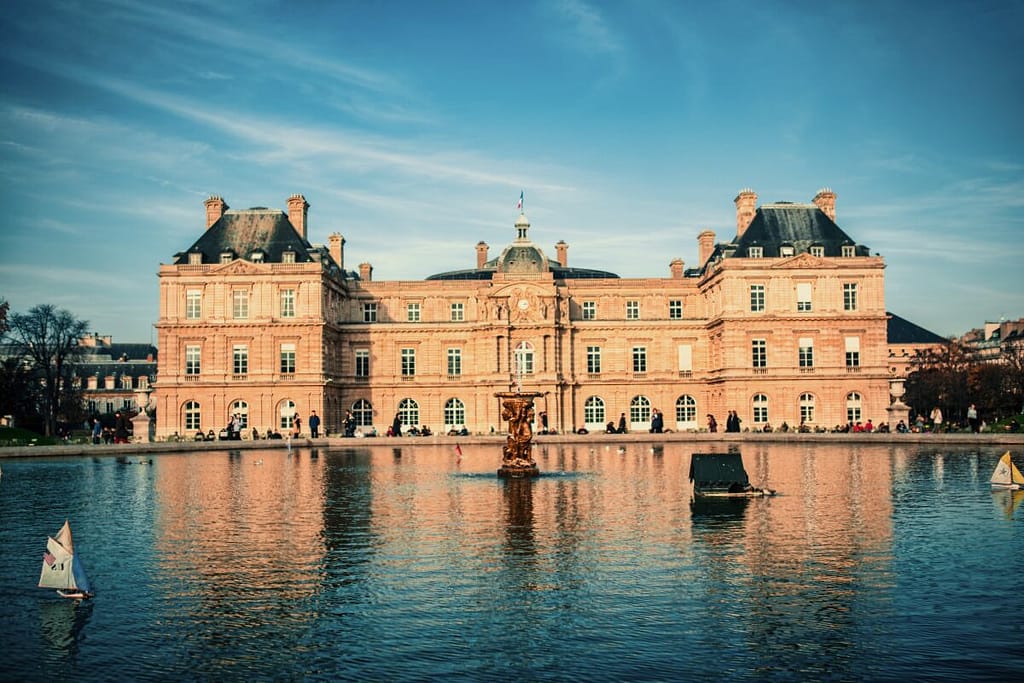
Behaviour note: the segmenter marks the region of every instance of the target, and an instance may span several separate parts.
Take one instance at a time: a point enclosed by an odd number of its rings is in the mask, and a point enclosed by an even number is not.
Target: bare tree
[[[21,348],[30,366],[39,379],[41,387],[39,411],[44,421],[45,436],[56,435],[58,422],[64,408],[75,392],[71,384],[72,367],[70,362],[81,356],[83,349],[78,343],[88,330],[88,322],[76,319],[70,312],[47,305],[38,305],[25,314],[14,314],[9,317],[7,335],[13,343]]]

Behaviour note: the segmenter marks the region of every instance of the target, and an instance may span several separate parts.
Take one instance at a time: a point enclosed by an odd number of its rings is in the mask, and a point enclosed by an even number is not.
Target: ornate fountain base
[[[532,441],[532,423],[534,418],[533,401],[542,393],[499,392],[494,395],[501,400],[501,418],[508,421],[509,432],[506,444],[503,448],[502,467],[497,471],[498,477],[519,479],[539,476],[539,470],[531,455]]]
[[[520,479],[525,478],[538,477],[540,473],[536,463],[533,464],[520,466],[503,464],[497,471],[498,478]]]

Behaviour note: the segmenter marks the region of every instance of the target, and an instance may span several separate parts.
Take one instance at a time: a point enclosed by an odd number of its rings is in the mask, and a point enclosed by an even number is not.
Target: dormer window
[[[809,252],[811,256],[820,258],[824,257],[824,247],[820,245],[814,245],[809,248]]]
[[[261,250],[255,250],[251,255],[251,263],[264,263],[265,257],[265,253]]]
[[[232,262],[233,258],[232,252],[227,251],[221,252],[220,257],[220,263],[223,264]]]
[[[763,258],[763,247],[759,246],[752,246],[748,248],[748,258]]]
[[[291,250],[287,250],[282,252],[282,263],[289,264],[294,264],[296,261],[296,253]]]
[[[203,256],[201,252],[193,252],[188,254],[188,265],[201,265]]]
[[[844,258],[851,258],[855,256],[855,245],[842,245],[841,250],[841,256]]]
[[[795,255],[795,248],[791,245],[781,245],[780,248],[780,257],[791,257]]]

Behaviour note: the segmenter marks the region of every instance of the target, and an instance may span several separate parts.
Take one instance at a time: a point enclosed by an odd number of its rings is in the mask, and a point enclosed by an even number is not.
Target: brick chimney
[[[340,233],[335,232],[329,235],[329,252],[334,261],[338,264],[339,268],[344,272],[343,251],[345,241],[343,237]]]
[[[487,262],[489,246],[485,242],[481,241],[476,246],[476,269],[482,269]]]
[[[836,193],[830,188],[826,187],[819,190],[813,199],[813,203],[834,222],[835,220],[835,211]]]
[[[739,239],[750,225],[755,215],[756,209],[757,195],[751,188],[745,188],[739,192],[734,201],[737,211],[736,215],[737,221],[737,239]]]
[[[560,240],[555,246],[558,263],[564,268],[567,267],[567,255],[568,245],[564,241]]]
[[[309,205],[302,194],[292,194],[288,200],[288,213],[290,222],[299,233],[303,240],[307,240],[307,217]]]
[[[683,259],[677,257],[670,262],[670,270],[672,279],[680,279],[683,277],[684,267],[684,263]]]
[[[371,281],[373,268],[371,264],[367,262],[363,262],[359,266],[360,279],[364,281]]]
[[[220,219],[229,207],[221,197],[216,195],[211,195],[204,203],[206,210],[206,227],[209,228]]]
[[[698,256],[698,260],[701,267],[705,265],[707,261],[714,249],[716,237],[714,232],[710,230],[704,230],[697,237],[699,249]]]

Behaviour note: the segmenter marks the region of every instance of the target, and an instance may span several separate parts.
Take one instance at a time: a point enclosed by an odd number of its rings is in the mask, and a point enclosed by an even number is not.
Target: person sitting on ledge
[[[772,432],[773,430],[772,426],[768,423],[766,422],[763,427],[762,430],[763,432],[768,433]]]
[[[575,431],[576,434],[589,434],[588,430],[584,427],[581,427],[576,430]]]
[[[613,421],[609,421],[607,424],[606,429],[606,433],[608,433],[612,434],[616,433],[616,429],[615,425]]]
[[[432,434],[431,430],[426,425],[422,425],[420,431],[420,435],[423,436],[431,436]]]
[[[205,436],[203,432],[200,430],[196,432],[194,439],[196,441],[203,441],[205,440]]]
[[[205,437],[205,441],[215,441],[216,439],[216,435],[215,435],[213,430],[211,428],[206,435]]]

